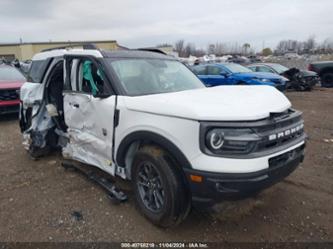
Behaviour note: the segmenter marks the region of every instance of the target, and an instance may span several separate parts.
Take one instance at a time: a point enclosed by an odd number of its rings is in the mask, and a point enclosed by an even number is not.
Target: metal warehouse
[[[77,44],[92,43],[98,47],[102,49],[111,50],[116,50],[119,46],[115,40],[100,40],[98,41],[69,41],[47,42],[43,42],[21,43],[12,43],[0,44],[0,58],[4,58],[10,60],[18,59],[19,60],[27,60],[31,59],[33,55],[45,49],[48,49],[56,47],[69,46]]]

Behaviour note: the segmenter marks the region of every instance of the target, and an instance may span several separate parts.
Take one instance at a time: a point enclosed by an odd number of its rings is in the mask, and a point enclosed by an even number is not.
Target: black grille
[[[17,89],[9,89],[11,90],[5,89],[7,90],[0,90],[0,101],[16,100],[19,99],[19,94]]]
[[[272,149],[276,147],[279,147],[292,142],[304,136],[303,119],[302,121],[301,116],[298,116],[291,118],[287,116],[283,116],[273,117],[273,122],[269,125],[264,126],[256,129],[256,132],[260,135],[261,139],[258,143],[256,148],[256,152],[258,152]]]
[[[275,153],[300,143],[306,139],[306,135],[304,131],[303,122],[301,112],[289,108],[287,111],[275,113],[270,113],[270,117],[261,120],[245,122],[202,122],[200,129],[200,149],[206,154],[219,156],[223,157],[254,158]],[[229,128],[250,129],[256,136],[255,141],[248,142],[248,149],[247,154],[241,155],[233,154],[229,155],[210,152],[205,145],[205,139],[207,132],[211,127],[222,128]]]
[[[19,105],[12,105],[8,106],[0,106],[0,114],[15,113],[19,112]]]
[[[306,83],[313,85],[313,86],[319,82],[319,77],[315,76],[307,76],[309,77],[305,77],[304,80]]]

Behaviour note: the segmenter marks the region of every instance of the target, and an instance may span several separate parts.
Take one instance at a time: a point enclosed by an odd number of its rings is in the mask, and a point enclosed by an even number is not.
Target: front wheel
[[[178,168],[165,151],[155,146],[144,146],[135,154],[132,166],[132,182],[137,205],[142,213],[147,218],[154,224],[163,227],[168,227],[177,225],[186,217],[190,208],[190,195],[187,190],[186,184],[183,176]]]

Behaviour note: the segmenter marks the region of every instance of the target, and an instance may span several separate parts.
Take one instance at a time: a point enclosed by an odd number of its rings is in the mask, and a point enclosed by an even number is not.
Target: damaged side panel
[[[36,83],[26,83],[21,87],[20,97],[22,101],[21,108],[20,116],[21,123],[21,127],[23,131],[23,141],[24,147],[28,150],[33,150],[34,147],[42,149],[46,147],[46,143],[45,138],[48,132],[48,130],[55,126],[53,122],[52,123],[51,117],[47,114],[45,106],[43,99],[44,85]]]
[[[68,126],[67,132],[69,137],[69,142],[66,147],[63,148],[63,157],[74,159],[88,164],[97,166],[105,170],[114,175],[115,168],[112,162],[112,148],[113,114],[114,112],[111,106],[114,106],[115,98],[111,97],[104,99],[95,98],[90,95],[82,93],[64,92],[64,101],[65,121]]]
[[[51,143],[48,143],[48,139],[52,140],[52,145],[53,147],[57,141],[56,141],[54,132],[55,128],[55,124],[51,117],[47,111],[44,93],[45,93],[45,82],[41,83],[35,83],[27,82],[21,87],[20,96],[21,102],[20,119],[20,123],[21,129],[23,133],[23,144],[26,150],[28,150],[33,157],[43,156],[41,155],[48,153]],[[52,64],[56,63],[56,59]],[[49,135],[52,133],[54,135]]]
[[[87,164],[96,166],[104,170],[113,175],[115,174],[115,166],[112,161],[113,116],[114,114],[115,96],[104,98],[96,98],[88,93],[83,93],[75,89],[77,85],[76,73],[78,63],[76,62],[71,64],[71,72],[66,74],[66,64],[63,59],[58,59],[52,62],[46,74],[45,80],[41,83],[25,83],[22,87],[20,96],[22,101],[20,115],[21,128],[23,133],[23,142],[24,146],[33,157],[39,157],[47,154],[52,150],[57,149],[61,150],[64,157],[69,159],[73,159]],[[71,79],[70,89],[64,87],[67,74]],[[63,67],[59,67],[59,62],[63,64]],[[53,76],[56,69],[58,75]]]

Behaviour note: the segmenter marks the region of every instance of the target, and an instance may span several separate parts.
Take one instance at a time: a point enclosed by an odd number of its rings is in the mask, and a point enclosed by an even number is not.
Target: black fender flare
[[[149,131],[136,131],[129,134],[123,139],[118,147],[116,154],[116,161],[118,165],[125,165],[125,159],[127,151],[129,147],[133,142],[138,141],[146,141],[151,142],[159,146],[169,152],[180,165],[181,168],[187,168],[191,169],[192,167],[189,161],[180,149],[172,142],[166,138],[159,134]]]

